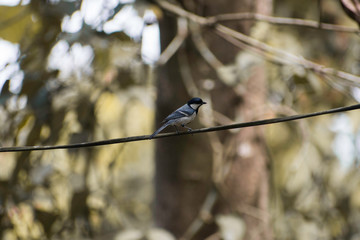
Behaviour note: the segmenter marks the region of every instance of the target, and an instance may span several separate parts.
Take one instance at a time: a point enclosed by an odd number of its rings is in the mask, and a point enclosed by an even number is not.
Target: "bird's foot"
[[[191,132],[193,130],[191,128],[184,125],[184,124],[180,125],[184,128],[186,128],[188,132]]]
[[[178,129],[176,125],[174,125],[175,129],[176,129],[176,133],[179,134],[179,133]]]

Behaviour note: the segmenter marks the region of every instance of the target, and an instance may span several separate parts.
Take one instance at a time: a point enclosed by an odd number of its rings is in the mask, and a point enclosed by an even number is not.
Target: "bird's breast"
[[[170,125],[185,125],[189,123],[194,120],[196,116],[196,112],[195,112],[191,115],[187,116],[176,119],[174,119],[172,124]]]

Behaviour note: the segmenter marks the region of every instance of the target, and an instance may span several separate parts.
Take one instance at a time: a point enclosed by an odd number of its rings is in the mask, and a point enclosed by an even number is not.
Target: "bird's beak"
[[[202,102],[202,104],[208,104],[206,102]]]

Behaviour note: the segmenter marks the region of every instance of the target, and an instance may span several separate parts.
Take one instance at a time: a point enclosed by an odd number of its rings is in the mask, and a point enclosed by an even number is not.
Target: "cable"
[[[189,132],[171,133],[166,133],[157,135],[153,139],[170,137],[186,135],[191,134],[196,134],[210,132],[221,131],[225,130],[242,128],[260,126],[303,119],[304,119],[318,116],[342,112],[350,111],[360,109],[360,104],[352,105],[351,106],[341,107],[323,111],[305,114],[296,115],[283,117],[268,119],[227,125],[218,126],[207,128],[197,129]],[[46,146],[31,146],[9,147],[0,147],[0,152],[10,152],[33,151],[63,149],[81,148],[123,143],[132,142],[138,141],[149,140],[150,135],[144,135],[142,136],[136,136],[106,140],[80,143],[62,145]]]

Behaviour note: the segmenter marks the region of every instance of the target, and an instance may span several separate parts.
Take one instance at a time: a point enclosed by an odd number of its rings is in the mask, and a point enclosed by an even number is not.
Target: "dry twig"
[[[268,23],[276,25],[282,25],[295,26],[322,30],[339,32],[352,33],[358,34],[360,31],[358,28],[347,26],[324,23],[318,21],[295,18],[290,18],[269,16],[256,13],[244,12],[246,13],[236,13],[222,14],[214,16],[208,17],[206,19],[208,25],[213,25],[217,23],[229,21],[242,21],[246,20],[267,22]]]
[[[334,76],[343,80],[350,82],[355,86],[359,86],[360,82],[360,77],[343,71],[341,71],[321,65],[306,59],[301,56],[297,56],[280,49],[275,48],[265,43],[246,35],[232,29],[216,22],[219,19],[233,19],[236,17],[240,18],[246,16],[261,19],[265,21],[272,22],[279,21],[286,22],[289,24],[295,25],[312,26],[317,28],[320,26],[316,21],[310,22],[307,20],[303,20],[299,21],[295,19],[290,20],[276,18],[262,15],[245,13],[225,14],[212,17],[202,17],[187,11],[175,5],[163,0],[155,0],[162,8],[179,16],[187,18],[192,21],[201,25],[212,25],[218,34],[226,40],[235,45],[249,50],[269,59],[283,64],[289,64],[298,65],[318,73],[320,74]],[[330,25],[332,26],[324,25],[333,29],[330,30],[339,30],[338,26]],[[356,29],[357,33],[360,30]],[[320,25],[324,27],[322,23]]]

